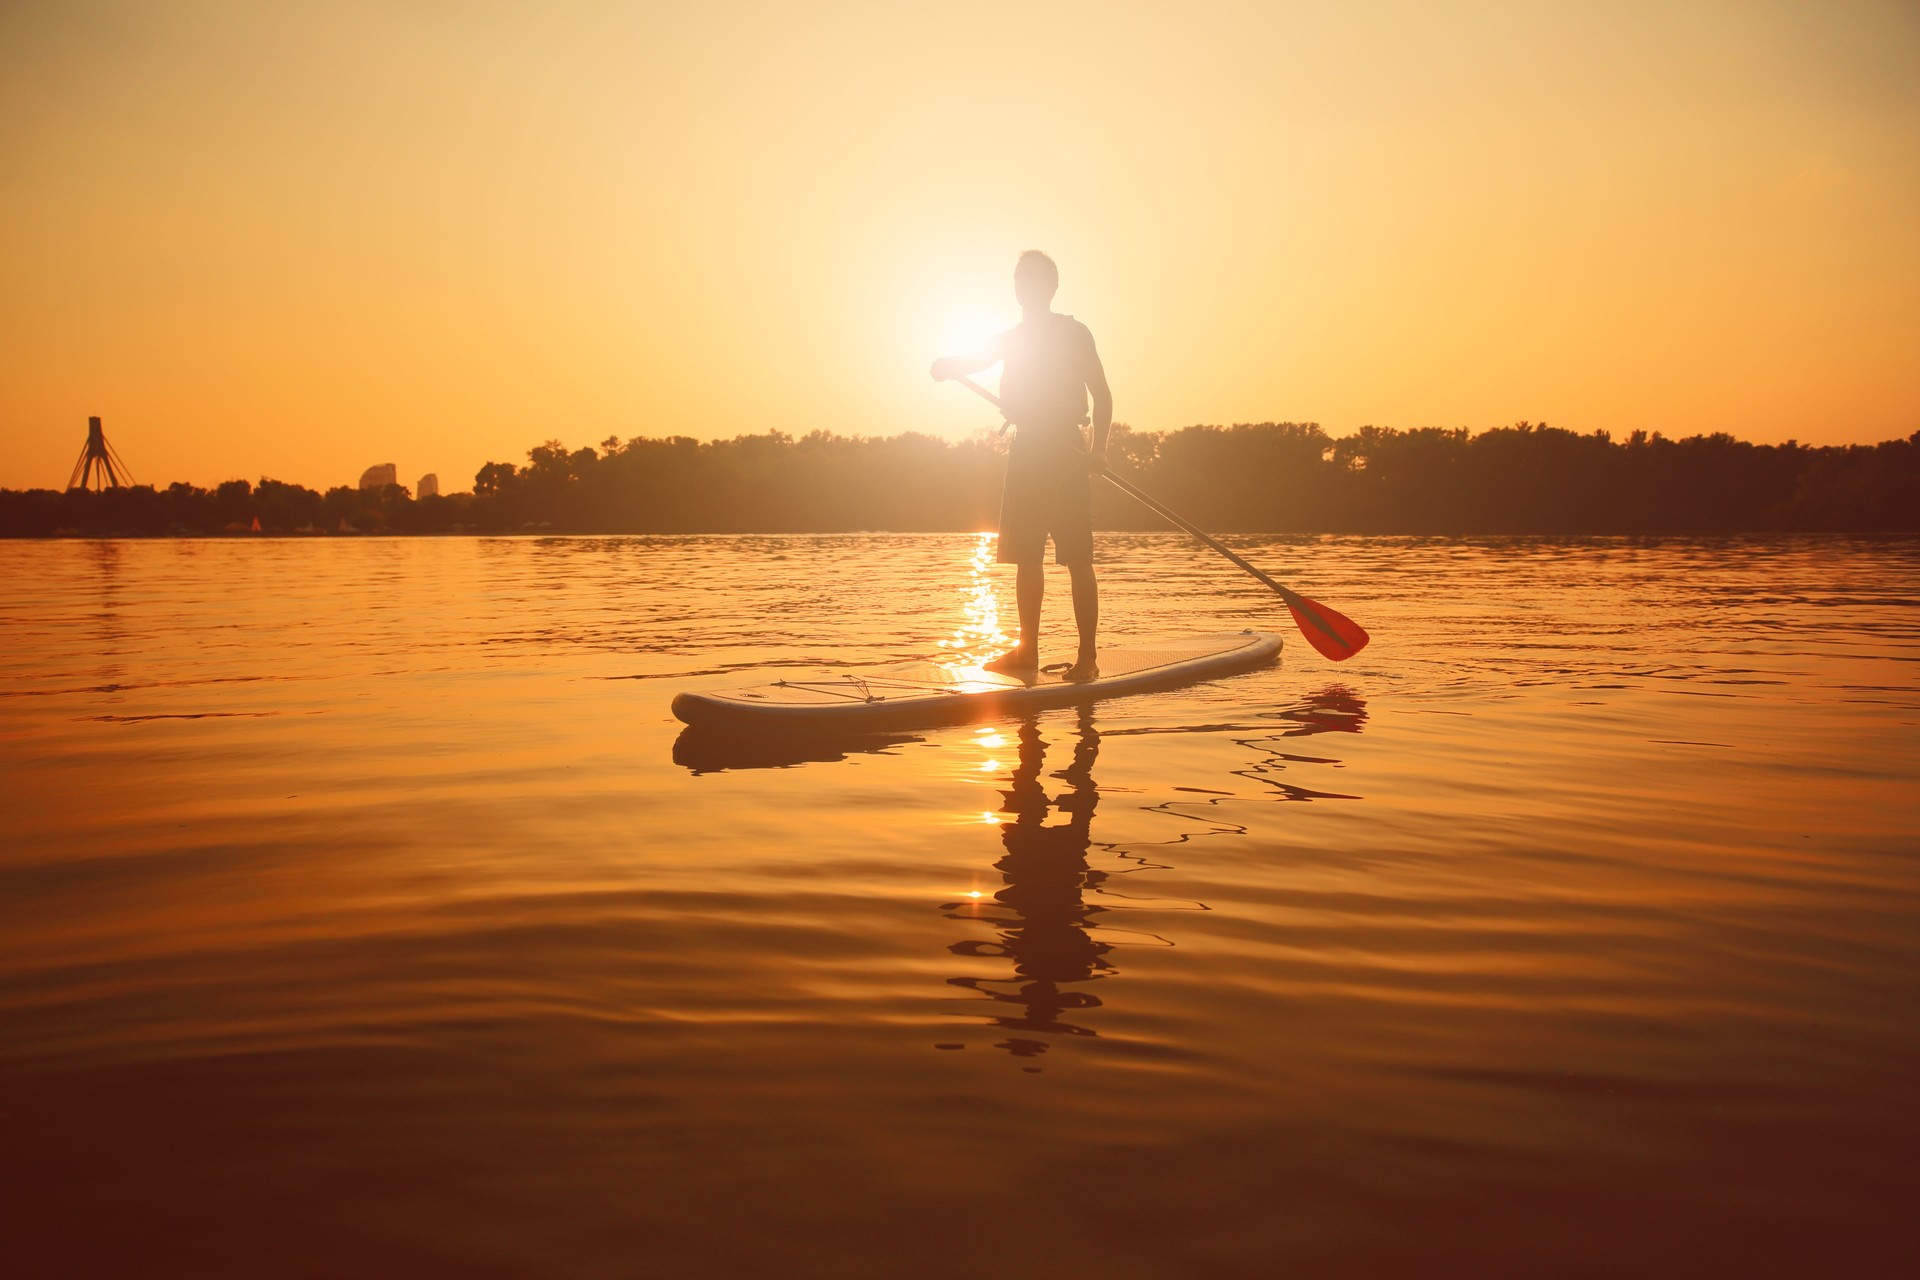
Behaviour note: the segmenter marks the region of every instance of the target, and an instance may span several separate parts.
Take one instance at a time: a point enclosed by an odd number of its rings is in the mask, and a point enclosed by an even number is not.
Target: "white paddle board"
[[[826,671],[797,674],[759,685],[726,692],[681,692],[672,701],[672,712],[687,725],[741,732],[884,731],[1015,715],[1193,683],[1272,663],[1283,648],[1281,635],[1246,630],[1117,645],[1098,650],[1098,678],[1070,683],[1059,673],[995,673],[978,666],[948,666],[927,661],[859,671]]]

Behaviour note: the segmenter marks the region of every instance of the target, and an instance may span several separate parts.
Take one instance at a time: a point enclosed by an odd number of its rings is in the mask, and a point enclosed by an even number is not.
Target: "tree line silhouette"
[[[1722,433],[1677,439],[1636,431],[1622,441],[1525,422],[1492,430],[1364,428],[1331,438],[1317,424],[1265,423],[1141,433],[1115,424],[1108,454],[1114,468],[1195,522],[1222,531],[1322,533],[1519,534],[1812,531],[1901,532],[1920,529],[1920,433],[1870,446],[1756,445]],[[270,479],[229,481],[209,491],[182,483],[103,490],[0,490],[0,537],[223,534],[647,533],[962,531],[994,527],[1004,444],[986,432],[956,443],[917,433],[880,437],[774,433],[725,439],[638,438],[571,450],[556,439],[532,448],[525,465],[490,462],[477,472],[472,492],[414,499],[405,487],[311,489]],[[1096,522],[1105,529],[1162,528],[1157,518],[1108,486],[1096,485]]]

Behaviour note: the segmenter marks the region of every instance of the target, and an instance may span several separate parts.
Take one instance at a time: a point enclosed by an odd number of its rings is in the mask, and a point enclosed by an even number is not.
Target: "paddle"
[[[1100,463],[1097,473],[1157,514],[1209,546],[1279,595],[1287,606],[1294,621],[1309,644],[1329,660],[1340,662],[1358,653],[1369,641],[1368,633],[1356,623],[1331,608],[1287,588],[1217,540]],[[964,376],[953,378],[998,408],[1003,408],[999,398]]]

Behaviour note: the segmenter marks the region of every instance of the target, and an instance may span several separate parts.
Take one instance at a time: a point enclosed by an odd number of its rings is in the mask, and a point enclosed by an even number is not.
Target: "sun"
[[[941,349],[942,355],[960,355],[982,351],[990,339],[1007,327],[1000,317],[985,309],[958,312],[949,319],[945,329]]]

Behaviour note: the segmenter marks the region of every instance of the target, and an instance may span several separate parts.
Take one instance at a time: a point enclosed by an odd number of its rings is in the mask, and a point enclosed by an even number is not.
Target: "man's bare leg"
[[[1016,602],[1020,628],[1019,639],[1014,649],[984,664],[985,669],[1006,673],[1036,670],[1039,664],[1038,641],[1039,621],[1044,590],[1044,564],[1036,561],[1017,565]]]
[[[1089,680],[1097,677],[1096,637],[1098,622],[1098,590],[1093,563],[1070,564],[1072,595],[1079,645],[1075,664],[1065,675],[1066,680]]]

